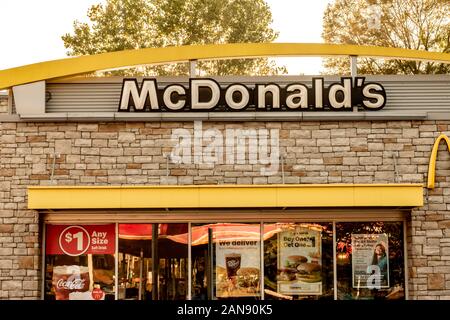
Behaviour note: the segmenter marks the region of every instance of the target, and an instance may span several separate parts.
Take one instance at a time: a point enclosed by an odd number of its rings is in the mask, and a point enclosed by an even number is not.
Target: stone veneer
[[[66,123],[0,123],[0,269],[0,299],[38,299],[40,295],[40,270],[41,266],[39,218],[37,211],[27,210],[27,186],[50,184],[53,154],[58,153],[53,177],[54,185],[88,185],[229,184],[273,184],[282,182],[281,173],[267,177],[261,176],[258,165],[170,165],[167,178],[164,154],[171,151],[171,129],[183,127],[192,130],[194,122]],[[441,133],[450,133],[450,121],[326,121],[322,122],[203,122],[203,128],[215,127],[220,130],[227,128],[279,128],[281,149],[285,156],[285,184],[334,183],[425,183],[431,149],[436,137]],[[438,157],[435,189],[424,195],[425,207],[413,210],[408,226],[409,287],[411,299],[450,299],[450,156],[442,143]],[[397,157],[398,178],[396,182],[393,155]]]
[[[8,112],[8,96],[1,93],[0,91],[0,114],[7,114]]]

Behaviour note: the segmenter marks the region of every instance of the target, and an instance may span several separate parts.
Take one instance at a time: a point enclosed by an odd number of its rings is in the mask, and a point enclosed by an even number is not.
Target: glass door
[[[118,298],[128,300],[185,300],[187,291],[187,273],[188,243],[187,234],[188,224],[174,224],[119,224],[119,291]]]

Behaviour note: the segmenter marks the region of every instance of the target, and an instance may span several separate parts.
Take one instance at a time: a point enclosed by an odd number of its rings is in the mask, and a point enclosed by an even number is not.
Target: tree
[[[88,11],[89,23],[74,22],[74,34],[64,34],[62,38],[70,56],[81,55],[88,55],[129,49],[133,49],[201,44],[243,43],[250,42],[271,42],[277,37],[277,33],[269,26],[272,18],[268,5],[262,0],[224,0],[216,1],[194,0],[107,0],[104,5],[100,4],[92,6]],[[244,59],[213,61],[199,61],[198,66],[202,73],[219,75],[230,74],[269,74],[285,72],[285,68],[278,68],[274,62],[264,58],[257,59]],[[121,71],[120,74],[171,75],[188,74],[188,63],[139,68],[135,70]]]
[[[328,5],[323,17],[323,39],[329,43],[382,46],[441,52],[450,52],[450,2],[446,0],[383,0],[379,1],[361,0],[337,0],[333,3]],[[358,72],[364,74],[441,74],[450,72],[450,65],[446,64],[416,61],[387,60],[359,58]],[[340,74],[349,73],[349,59],[335,59],[330,58],[325,60],[325,65],[327,72]]]

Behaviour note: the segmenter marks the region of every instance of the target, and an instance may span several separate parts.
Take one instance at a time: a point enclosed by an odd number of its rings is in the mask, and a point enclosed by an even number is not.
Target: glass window
[[[169,224],[159,224],[158,249],[157,253],[158,255],[158,300],[187,300],[188,274],[188,224],[179,224],[171,223]]]
[[[114,286],[115,278],[115,224],[109,225],[86,225],[82,226],[76,225],[47,225],[46,236],[45,300],[115,300]]]
[[[181,224],[171,223],[169,224],[119,224],[119,299],[138,300],[185,300],[187,291],[187,273],[188,239],[187,234],[188,224]]]
[[[119,224],[119,265],[118,269],[119,273],[119,284],[118,299],[135,300],[152,300],[152,272],[153,268],[152,259],[152,240],[153,224]]]
[[[364,299],[405,299],[404,289],[405,287],[403,226],[402,222],[345,222],[336,224],[336,240],[337,284],[338,300]]]
[[[191,300],[233,299],[252,299],[283,300],[305,300],[334,299],[335,294],[339,300],[405,299],[405,279],[403,222],[370,221],[366,222],[335,222],[335,244],[333,240],[333,222],[255,223],[205,223],[191,224],[189,240],[188,223],[107,224],[89,225],[46,225],[46,246],[44,286],[45,299],[62,300],[114,300],[116,295],[121,300],[188,300],[189,243],[191,247]],[[118,269],[116,274],[116,257]]]
[[[261,257],[260,224],[236,223],[215,223],[213,224],[198,224],[192,225],[192,299],[196,300],[217,299],[261,299]]]
[[[269,223],[264,225],[264,277],[265,299],[297,300],[304,299],[333,299],[333,234],[331,223]]]

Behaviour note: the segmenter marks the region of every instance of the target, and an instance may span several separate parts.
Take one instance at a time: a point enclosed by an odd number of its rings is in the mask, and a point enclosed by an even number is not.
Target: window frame
[[[333,223],[333,282],[334,300],[337,300],[337,272],[336,249],[336,223],[381,221],[386,222],[403,222],[403,236],[405,300],[409,300],[409,296],[407,236],[407,224],[410,218],[411,209],[395,208],[318,208],[248,209],[236,208],[223,210],[211,209],[185,210],[181,209],[175,210],[49,210],[39,211],[42,225],[41,288],[41,299],[44,300],[45,294],[46,246],[46,239],[47,225],[51,224],[66,225],[76,224],[89,225],[115,223],[116,234],[115,270],[115,300],[118,300],[118,229],[119,223],[188,223],[188,270],[187,301],[192,299],[192,274],[191,247],[192,239],[191,228],[193,223],[235,222],[240,223],[260,223],[261,298],[264,301],[264,257],[263,224],[272,222],[287,222],[300,223],[323,222]]]

